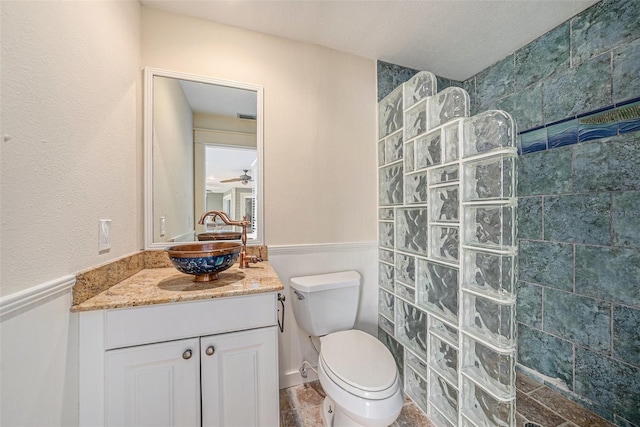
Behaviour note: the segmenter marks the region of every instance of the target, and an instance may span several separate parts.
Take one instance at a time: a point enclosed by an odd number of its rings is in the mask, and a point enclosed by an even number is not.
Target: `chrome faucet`
[[[249,263],[256,263],[262,261],[262,257],[250,256],[247,254],[246,243],[247,238],[246,233],[246,229],[248,225],[251,225],[251,222],[246,220],[246,216],[243,216],[242,220],[238,221],[231,220],[228,215],[228,214],[222,211],[212,210],[204,212],[197,223],[202,225],[207,217],[212,217],[213,222],[219,217],[225,225],[238,226],[242,228],[241,239],[242,245],[242,249],[239,256],[239,260],[240,268],[245,268],[249,266]]]

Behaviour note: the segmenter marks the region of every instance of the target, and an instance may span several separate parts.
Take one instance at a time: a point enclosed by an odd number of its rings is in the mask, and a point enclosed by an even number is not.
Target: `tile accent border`
[[[639,97],[553,122],[546,125],[528,129],[519,133],[517,138],[518,154],[526,154],[584,142],[636,131],[640,130],[640,97]]]

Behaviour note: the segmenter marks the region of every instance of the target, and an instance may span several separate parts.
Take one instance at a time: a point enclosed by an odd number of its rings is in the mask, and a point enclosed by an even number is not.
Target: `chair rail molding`
[[[16,311],[26,308],[31,305],[46,298],[71,289],[76,281],[76,275],[67,275],[29,288],[0,298],[0,319]]]

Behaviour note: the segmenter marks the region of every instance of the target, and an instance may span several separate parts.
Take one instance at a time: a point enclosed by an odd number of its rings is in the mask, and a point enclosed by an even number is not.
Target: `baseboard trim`
[[[331,243],[311,244],[277,245],[268,245],[269,255],[294,254],[311,254],[320,252],[351,251],[369,250],[378,247],[378,241],[368,241],[366,242]]]
[[[76,281],[76,275],[68,275],[50,281],[0,298],[0,318],[46,298],[72,288]]]
[[[283,389],[299,385],[305,383],[313,381],[318,380],[318,375],[314,372],[308,369],[307,378],[302,377],[299,371],[292,371],[280,374],[279,384],[279,388]]]

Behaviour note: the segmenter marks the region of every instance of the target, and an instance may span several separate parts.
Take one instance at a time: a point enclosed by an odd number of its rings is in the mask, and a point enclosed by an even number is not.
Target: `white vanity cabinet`
[[[221,426],[279,426],[279,415],[277,365],[277,331],[275,327],[257,329],[233,333],[203,337],[200,341],[201,348],[202,426]]]
[[[79,312],[80,342],[80,426],[106,425],[111,426],[275,426],[279,425],[276,295],[271,293],[118,309]]]
[[[107,351],[105,356],[106,418],[106,426],[188,426],[195,427],[200,425],[200,364],[198,347],[199,339],[187,339],[163,343],[151,344]]]

